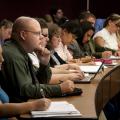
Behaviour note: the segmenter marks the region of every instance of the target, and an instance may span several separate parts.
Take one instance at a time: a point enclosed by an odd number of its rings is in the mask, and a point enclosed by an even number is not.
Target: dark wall
[[[4,18],[6,18],[12,20],[16,19],[18,17],[23,15],[27,16],[36,17],[41,17],[45,15],[47,13],[49,13],[51,7],[53,6],[57,6],[63,9],[64,13],[69,19],[73,19],[77,17],[79,15],[80,11],[86,10],[86,1],[88,0],[28,0],[30,1],[26,0],[0,0],[0,20]],[[105,17],[109,15],[111,13],[115,12],[120,13],[119,7],[120,3],[120,0],[113,0],[109,1],[103,0],[105,1],[99,0],[90,0],[90,11],[94,13],[97,17]]]
[[[65,15],[67,16],[71,19],[76,17],[79,13],[81,9],[85,8],[85,0],[73,0],[75,1],[71,0],[28,0],[30,1],[26,0],[15,0],[17,1],[11,0],[0,0],[0,6],[1,4],[0,10],[1,14],[0,12],[0,19],[6,18],[10,19],[14,19],[22,15],[32,16],[36,17],[40,17],[46,14],[47,13],[49,13],[51,7],[53,6],[57,6],[63,9]]]
[[[91,12],[93,12],[97,17],[101,17],[104,18],[108,16],[112,13],[115,13],[120,14],[120,0],[90,0],[90,8]]]

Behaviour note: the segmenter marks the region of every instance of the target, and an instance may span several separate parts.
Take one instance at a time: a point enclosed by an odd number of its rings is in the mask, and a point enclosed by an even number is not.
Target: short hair
[[[12,35],[11,36],[12,38],[16,38],[17,37],[18,38],[20,33],[18,33],[22,30],[26,30],[30,25],[31,27],[31,23],[28,22],[34,21],[35,23],[35,21],[39,23],[38,24],[40,23],[34,18],[25,16],[20,16],[22,17],[18,17],[15,21],[12,28]]]
[[[83,35],[85,33],[89,30],[91,30],[95,31],[95,29],[91,23],[92,22],[86,21],[84,21],[80,23],[80,27],[82,30]]]
[[[96,19],[95,15],[88,11],[84,11],[80,13],[79,18],[78,16],[79,22],[81,20],[85,21],[90,17],[92,17]]]
[[[60,27],[56,24],[51,24],[51,26],[50,24],[48,28],[49,32],[49,37],[51,41],[51,38],[55,35],[60,35]]]
[[[3,25],[5,28],[12,28],[13,24],[13,22],[9,20],[5,19],[3,19],[0,23],[0,29]]]
[[[79,24],[78,24],[74,21],[66,21],[62,26],[61,24],[61,28],[66,30],[68,33],[72,33],[73,34],[77,36],[75,37],[78,37],[80,33],[80,28]]]
[[[44,28],[48,28],[47,22],[42,18],[35,18],[40,24],[41,28],[43,29]]]
[[[46,21],[47,22],[53,22],[52,16],[50,14],[46,14],[44,17],[44,18]]]

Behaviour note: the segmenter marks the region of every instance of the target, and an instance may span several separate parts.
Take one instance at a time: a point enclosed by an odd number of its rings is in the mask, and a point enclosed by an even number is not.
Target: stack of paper
[[[120,60],[120,56],[110,56],[110,59],[115,60]]]
[[[67,117],[72,116],[81,116],[80,112],[71,104],[67,103],[69,102],[63,101],[61,102],[51,102],[51,104],[49,108],[45,111],[31,111],[32,116],[35,117],[49,117],[64,116],[69,116]]]

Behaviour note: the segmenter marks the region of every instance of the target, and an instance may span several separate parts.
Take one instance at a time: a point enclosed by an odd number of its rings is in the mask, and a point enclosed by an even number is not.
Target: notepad
[[[71,115],[75,116],[75,115],[77,116],[81,116],[81,113],[71,104],[70,104],[66,101],[61,101],[59,102],[51,102],[51,104],[49,108],[47,110],[43,111],[31,111],[32,116],[35,117],[48,117],[63,116],[73,116]]]

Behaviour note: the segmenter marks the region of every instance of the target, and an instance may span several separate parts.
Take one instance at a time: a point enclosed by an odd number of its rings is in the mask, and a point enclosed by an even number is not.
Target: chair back
[[[100,113],[103,109],[107,102],[112,98],[118,93],[120,92],[120,65],[119,65],[115,67],[105,75],[103,76],[100,82],[97,87],[95,95],[95,107],[97,116],[99,117]]]

